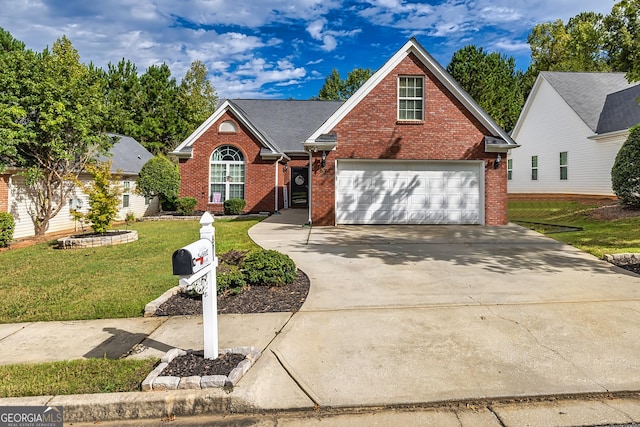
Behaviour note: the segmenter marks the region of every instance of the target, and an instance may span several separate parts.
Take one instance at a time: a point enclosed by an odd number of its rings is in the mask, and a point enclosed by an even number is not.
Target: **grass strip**
[[[141,360],[125,359],[118,360],[100,359],[81,359],[77,360],[34,364],[0,365],[0,398],[13,397],[81,394],[120,392],[130,392],[140,390],[140,384],[153,369],[159,359],[145,359]]]

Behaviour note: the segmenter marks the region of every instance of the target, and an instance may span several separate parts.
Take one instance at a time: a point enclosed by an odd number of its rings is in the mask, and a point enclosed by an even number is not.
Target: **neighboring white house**
[[[509,152],[507,165],[508,173],[508,193],[563,194],[613,196],[610,173],[618,151],[628,136],[629,129],[640,122],[640,106],[636,101],[640,94],[640,84],[629,84],[622,73],[541,72],[537,79],[512,134],[512,138],[522,147]]]
[[[97,158],[102,161],[112,160],[111,172],[122,177],[119,184],[123,190],[119,210],[118,220],[124,220],[130,211],[137,218],[158,212],[158,197],[149,199],[135,193],[137,177],[141,167],[154,156],[134,139],[126,136],[115,135],[119,138],[110,151],[110,156]],[[28,212],[32,209],[33,203],[23,176],[18,171],[9,169],[0,178],[0,211],[7,211],[13,215],[15,222],[14,239],[34,236],[35,232],[33,222]],[[65,203],[60,213],[50,220],[47,233],[70,230],[80,230],[82,225],[76,222],[70,214],[71,208],[86,213],[89,209],[88,197],[77,187]],[[91,177],[87,175],[81,175],[81,181],[87,183],[91,181]]]

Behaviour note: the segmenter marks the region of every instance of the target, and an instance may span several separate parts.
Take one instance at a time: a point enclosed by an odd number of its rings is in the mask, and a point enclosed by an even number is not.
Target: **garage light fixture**
[[[498,169],[500,167],[501,161],[502,160],[501,157],[500,153],[498,153],[496,159],[493,164],[494,169]]]
[[[321,167],[325,167],[326,163],[327,151],[322,151],[321,166]]]

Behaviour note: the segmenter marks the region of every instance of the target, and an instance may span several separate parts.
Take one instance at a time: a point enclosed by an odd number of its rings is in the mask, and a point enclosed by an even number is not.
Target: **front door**
[[[308,207],[309,184],[308,167],[294,167],[290,169],[292,174],[291,185],[291,207]]]

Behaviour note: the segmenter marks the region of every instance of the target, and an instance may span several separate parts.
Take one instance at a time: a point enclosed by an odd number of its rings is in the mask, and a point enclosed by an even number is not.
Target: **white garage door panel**
[[[351,161],[338,161],[337,184],[337,222],[344,224],[482,224],[481,184],[482,162],[430,162],[374,161],[365,162]]]

